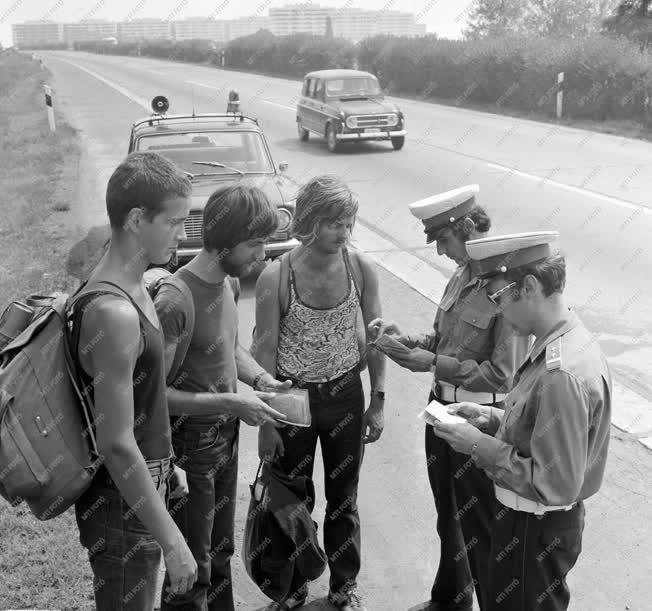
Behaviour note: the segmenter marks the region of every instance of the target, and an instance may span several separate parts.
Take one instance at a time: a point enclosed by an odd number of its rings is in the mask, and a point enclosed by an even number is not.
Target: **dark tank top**
[[[144,349],[136,361],[133,376],[134,416],[134,436],[138,447],[146,460],[152,460],[168,458],[172,455],[171,435],[166,394],[166,388],[163,335],[162,330],[154,326],[136,303],[125,292],[125,298],[129,298],[139,317],[140,335],[143,341]],[[92,379],[81,367],[78,352],[82,316],[88,304],[102,296],[97,293],[81,297],[75,305],[72,320],[72,346],[79,373],[91,399],[94,400],[94,388]]]

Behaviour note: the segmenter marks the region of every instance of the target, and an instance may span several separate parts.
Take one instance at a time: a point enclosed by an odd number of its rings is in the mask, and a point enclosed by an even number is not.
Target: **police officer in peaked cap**
[[[418,201],[410,206],[411,213],[422,221],[428,244],[436,242],[438,254],[454,260],[458,266],[446,287],[436,313],[433,332],[421,335],[404,334],[397,325],[377,319],[369,324],[371,334],[389,334],[410,350],[385,349],[387,355],[399,365],[414,372],[432,372],[432,383],[429,401],[435,399],[444,404],[460,401],[471,401],[477,404],[498,406],[511,386],[514,373],[526,356],[528,339],[516,336],[513,329],[505,323],[497,308],[487,297],[486,282],[477,276],[468,260],[466,241],[486,235],[491,223],[487,213],[477,203],[478,185],[470,185]],[[481,608],[485,608],[484,586],[490,538],[489,527],[494,499],[493,485],[483,471],[475,466],[466,455],[456,452],[427,426],[424,434],[428,474],[437,512],[437,531],[441,542],[439,565],[429,600],[412,610],[472,610],[474,589]]]
[[[566,274],[564,257],[556,249],[557,232],[537,232],[473,240],[466,245],[477,274],[490,280],[486,288],[488,297],[522,336],[533,335],[536,339],[527,359],[517,372],[513,389],[508,393],[504,411],[465,401],[449,407],[449,411],[469,419],[465,424],[434,424],[436,435],[467,456],[492,479],[497,500],[491,530],[487,599],[487,611],[558,611],[567,609],[570,597],[565,578],[580,554],[584,519],[584,500],[597,492],[603,479],[609,441],[612,385],[608,365],[597,342],[572,310],[567,309],[563,296]]]

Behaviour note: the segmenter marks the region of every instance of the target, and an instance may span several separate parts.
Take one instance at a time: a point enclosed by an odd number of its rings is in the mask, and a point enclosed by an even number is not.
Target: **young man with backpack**
[[[107,252],[91,274],[84,290],[98,289],[76,301],[72,318],[72,351],[87,392],[92,396],[97,446],[104,459],[90,486],[74,506],[82,545],[87,548],[94,577],[95,602],[98,611],[149,610],[154,608],[161,549],[170,578],[170,591],[184,593],[195,582],[197,567],[189,548],[166,508],[167,481],[171,468],[172,450],[166,396],[163,338],[154,306],[143,282],[143,273],[151,263],[165,264],[174,252],[179,241],[185,238],[183,224],[189,212],[191,187],[189,180],[169,161],[154,153],[134,153],[125,159],[112,174],[106,191],[106,206],[111,225],[111,242]]]
[[[234,519],[238,462],[239,421],[255,426],[284,416],[263,402],[272,396],[267,392],[237,393],[237,379],[261,391],[271,391],[288,388],[291,384],[276,382],[238,342],[237,302],[239,291],[238,277],[245,276],[265,255],[265,243],[278,227],[278,214],[262,190],[243,182],[217,189],[209,198],[204,210],[203,225],[203,248],[197,256],[162,283],[155,296],[155,305],[163,328],[168,369],[168,401],[172,425],[172,438],[177,463],[186,473],[189,495],[171,502],[170,512],[186,538],[198,565],[198,580],[187,593],[162,592],[161,608],[165,611],[173,609],[231,611],[234,607],[230,560],[234,550]]]
[[[360,523],[357,506],[357,490],[364,443],[374,443],[382,434],[384,411],[384,357],[379,351],[371,351],[368,360],[371,389],[370,407],[365,411],[360,371],[366,351],[366,334],[358,318],[361,309],[365,325],[380,315],[381,309],[376,272],[368,258],[360,253],[346,250],[359,205],[346,184],[336,177],[326,175],[313,178],[299,190],[292,234],[302,243],[264,270],[256,285],[256,354],[258,362],[271,374],[292,381],[294,385],[308,390],[312,423],[308,428],[289,426],[278,430],[273,426],[264,424],[259,434],[259,458],[269,460],[277,456],[282,470],[288,474],[312,477],[316,443],[320,439],[325,471],[326,514],[324,525],[324,545],[331,573],[329,601],[340,609],[348,611],[364,609],[355,586],[361,562]],[[307,584],[296,578],[285,601],[272,603],[268,608],[280,611],[301,606],[307,598]]]

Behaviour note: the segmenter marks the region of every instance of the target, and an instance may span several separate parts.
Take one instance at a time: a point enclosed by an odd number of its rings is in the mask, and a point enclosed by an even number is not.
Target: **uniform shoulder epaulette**
[[[562,362],[562,337],[558,337],[546,346],[546,370],[553,370],[561,368]]]

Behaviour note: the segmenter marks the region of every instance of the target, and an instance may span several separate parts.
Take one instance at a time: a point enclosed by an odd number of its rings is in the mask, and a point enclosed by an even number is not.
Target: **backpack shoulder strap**
[[[193,336],[196,315],[193,296],[186,282],[178,275],[175,274],[162,280],[159,287],[166,284],[172,286],[182,294],[186,307],[187,316],[185,326],[176,349],[172,366],[167,376],[166,381],[167,385],[171,385],[175,378],[185,358]]]
[[[344,256],[349,265],[348,266],[351,272],[351,276],[358,298],[359,302],[361,302],[364,291],[364,277],[358,256],[356,251],[350,251],[345,248],[344,251]]]
[[[229,282],[231,286],[231,289],[233,293],[234,299],[236,303],[239,301],[240,293],[240,283],[238,278],[227,276]]]
[[[279,305],[281,315],[285,315],[287,312],[289,307],[290,289],[290,252],[285,252],[279,259],[280,268],[279,271],[279,283],[278,287]]]

